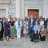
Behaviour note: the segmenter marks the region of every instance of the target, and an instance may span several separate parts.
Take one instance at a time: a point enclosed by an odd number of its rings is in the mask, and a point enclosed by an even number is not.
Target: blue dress
[[[18,21],[18,19],[15,23],[17,34],[17,39],[20,38],[21,34],[21,26]]]

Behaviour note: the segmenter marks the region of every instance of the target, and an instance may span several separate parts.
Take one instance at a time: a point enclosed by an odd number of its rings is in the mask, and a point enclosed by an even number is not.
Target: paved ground
[[[42,41],[35,43],[36,42],[32,42],[27,38],[28,39],[24,39],[26,38],[18,40],[14,39],[9,41],[3,40],[5,41],[0,41],[0,48],[48,48],[48,39],[47,41],[43,41],[42,43]]]

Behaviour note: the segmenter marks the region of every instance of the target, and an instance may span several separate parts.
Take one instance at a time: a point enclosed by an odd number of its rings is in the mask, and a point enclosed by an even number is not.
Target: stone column
[[[46,19],[48,16],[48,0],[44,0],[43,3],[43,15]]]
[[[24,16],[24,0],[21,0],[21,16]]]
[[[20,3],[21,5],[21,0],[16,0],[16,16],[19,17],[20,15],[20,10],[21,12],[20,8],[21,6]]]

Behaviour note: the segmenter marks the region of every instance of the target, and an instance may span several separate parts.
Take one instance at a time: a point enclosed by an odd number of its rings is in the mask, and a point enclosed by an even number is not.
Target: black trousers
[[[0,33],[0,40],[4,39],[3,38],[3,34],[4,30],[3,26],[3,22],[0,22],[2,25]]]
[[[3,32],[0,32],[0,40],[4,39],[3,38]]]
[[[38,33],[34,34],[36,33],[32,33],[31,37],[31,41],[39,40],[39,34]]]

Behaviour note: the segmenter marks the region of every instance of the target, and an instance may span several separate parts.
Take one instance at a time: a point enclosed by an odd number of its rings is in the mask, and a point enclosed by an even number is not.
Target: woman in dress
[[[6,19],[4,23],[4,31],[6,40],[9,40],[10,34],[10,24],[7,19]]]
[[[21,24],[20,19],[17,19],[15,23],[17,34],[17,40],[21,38],[21,28],[22,24],[21,26],[22,22]]]

